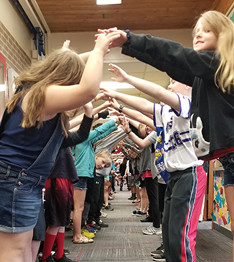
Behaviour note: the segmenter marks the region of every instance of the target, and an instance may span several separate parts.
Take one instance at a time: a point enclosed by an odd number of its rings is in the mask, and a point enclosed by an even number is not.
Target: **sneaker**
[[[96,234],[97,231],[98,230],[92,227],[88,224],[86,225],[85,225],[84,229],[85,229],[92,233]]]
[[[145,230],[141,231],[144,233],[142,234],[149,235],[158,235],[162,234],[162,232],[161,228],[156,228],[152,226],[147,227]]]
[[[135,200],[137,198],[133,196],[132,196],[127,199],[129,200]]]
[[[40,258],[40,262],[54,262],[55,261],[51,255],[49,256],[45,259]]]
[[[55,258],[54,261],[59,262],[72,262],[74,261],[65,256],[65,254],[63,254],[62,258],[56,260]]]
[[[97,230],[99,230],[102,228],[97,224],[95,223],[97,222],[93,222],[90,224],[88,225]]]
[[[162,261],[159,259],[165,259],[166,262],[166,258],[164,253],[164,249],[162,249],[160,254],[155,254],[157,255],[153,256],[153,258],[154,261]],[[156,260],[154,260],[154,259],[158,259]]]
[[[106,210],[113,211],[115,209],[113,208],[109,205],[107,206],[105,206],[104,209]]]
[[[81,229],[82,235],[91,239],[95,237],[95,234],[91,232],[90,232],[86,229]]]
[[[153,222],[153,219],[149,216],[145,218],[140,220],[142,222]]]
[[[164,250],[164,247],[162,242],[161,244],[156,250],[151,252],[151,254],[150,252],[151,256],[155,256],[162,253],[163,252],[165,252],[161,250]]]
[[[153,257],[153,261],[160,262],[166,262],[167,261],[166,258],[160,258],[158,259]]]
[[[132,213],[132,215],[136,215],[139,211],[140,210],[134,210]]]
[[[104,227],[108,227],[109,225],[105,223],[101,220],[100,220],[97,222],[95,223],[101,227],[101,228]]]
[[[105,218],[109,215],[108,214],[104,212],[101,211],[101,213],[100,217]]]
[[[145,212],[139,211],[135,214],[138,216],[146,215],[148,213]]]
[[[70,254],[70,251],[68,249],[64,249],[64,254],[66,255]]]

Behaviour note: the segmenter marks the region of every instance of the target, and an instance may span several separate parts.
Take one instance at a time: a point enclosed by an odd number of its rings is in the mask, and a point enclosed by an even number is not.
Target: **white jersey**
[[[157,104],[154,105],[154,116],[155,126],[159,126],[164,127],[165,142],[164,147],[164,159],[166,170],[169,172],[173,172],[177,170],[183,170],[193,166],[202,165],[203,161],[199,160],[196,156],[193,148],[191,139],[190,134],[190,99],[182,95],[177,94],[180,102],[180,113],[171,108],[170,106]]]

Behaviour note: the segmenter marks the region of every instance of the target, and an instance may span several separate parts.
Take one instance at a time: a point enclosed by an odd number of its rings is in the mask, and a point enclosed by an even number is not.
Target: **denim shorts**
[[[224,170],[224,186],[234,186],[234,153],[230,153],[220,158],[219,157],[219,161],[222,163]]]
[[[39,213],[41,206],[42,193],[42,189],[45,183],[45,177],[33,175],[25,172],[22,169],[9,166],[2,162],[0,162],[0,227],[0,231],[10,233],[20,233],[28,231],[34,228],[37,222]]]
[[[74,189],[88,190],[87,189],[87,185],[88,177],[79,177],[79,179],[74,185],[73,183]]]

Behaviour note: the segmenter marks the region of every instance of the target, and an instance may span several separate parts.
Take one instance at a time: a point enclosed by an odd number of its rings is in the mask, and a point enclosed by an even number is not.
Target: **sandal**
[[[73,244],[84,244],[93,243],[94,241],[94,240],[89,238],[82,235],[78,241],[76,241],[72,240]]]

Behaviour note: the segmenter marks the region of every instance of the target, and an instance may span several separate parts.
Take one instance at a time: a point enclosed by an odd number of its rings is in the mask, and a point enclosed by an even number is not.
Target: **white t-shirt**
[[[157,104],[154,105],[154,117],[155,125],[164,127],[165,142],[164,147],[164,159],[166,170],[169,172],[173,172],[179,170],[183,170],[194,166],[200,165],[204,162],[197,159],[193,148],[191,139],[190,134],[190,99],[180,94],[177,94],[180,102],[180,112],[176,111],[167,105],[163,105]]]

